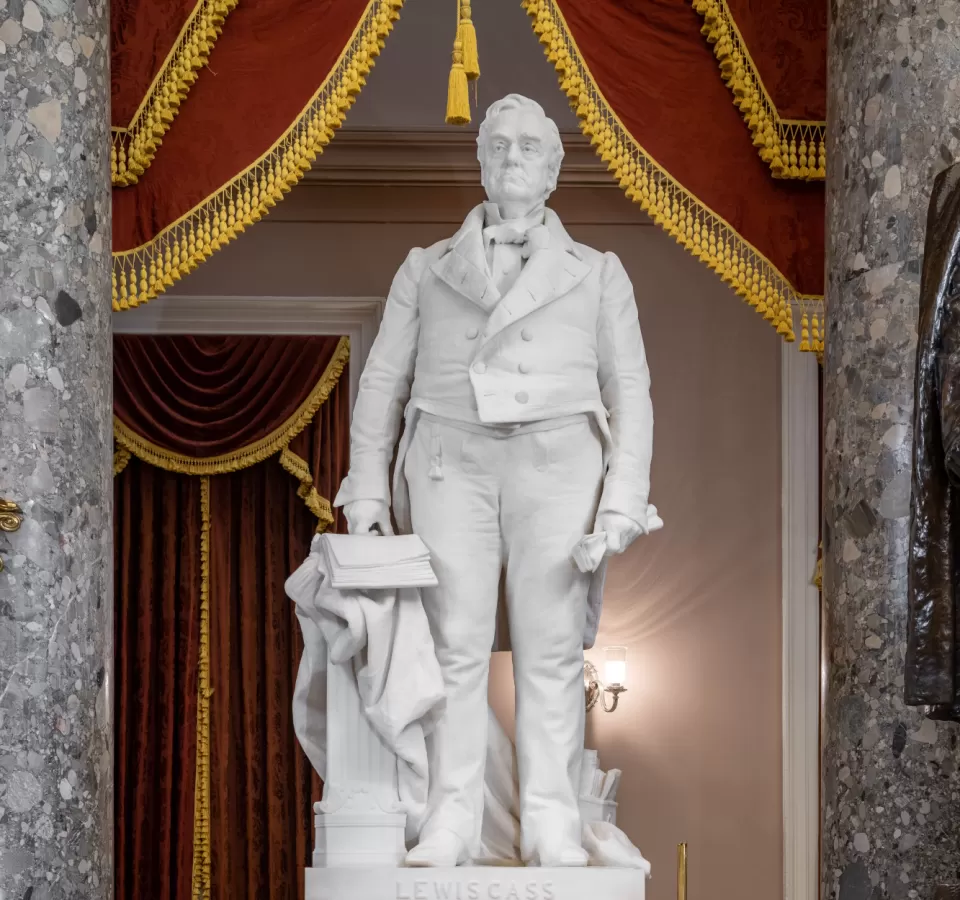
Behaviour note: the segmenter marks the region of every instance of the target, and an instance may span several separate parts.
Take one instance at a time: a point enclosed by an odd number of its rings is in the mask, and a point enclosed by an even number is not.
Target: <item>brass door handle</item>
[[[2,498],[0,498],[0,531],[11,533],[18,531],[23,521],[23,513],[16,502]],[[4,571],[4,564],[2,558],[0,558],[0,572]]]

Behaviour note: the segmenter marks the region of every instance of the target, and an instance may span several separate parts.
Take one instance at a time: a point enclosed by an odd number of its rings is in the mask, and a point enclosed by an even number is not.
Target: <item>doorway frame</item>
[[[782,609],[782,724],[784,863],[784,900],[817,900],[819,891],[820,795],[820,592],[814,581],[818,556],[820,508],[820,448],[818,364],[815,354],[799,352],[792,344],[782,344],[781,359]]]

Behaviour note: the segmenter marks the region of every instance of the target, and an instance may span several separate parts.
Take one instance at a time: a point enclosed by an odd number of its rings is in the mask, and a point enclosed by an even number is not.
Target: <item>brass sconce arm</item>
[[[0,498],[0,531],[9,533],[18,531],[23,521],[23,513],[19,506],[13,501]],[[0,558],[0,573],[4,568],[4,564],[2,558]]]
[[[590,711],[599,701],[601,708],[606,712],[612,712],[616,710],[618,703],[619,695],[626,692],[626,687],[618,684],[606,686],[600,680],[596,667],[589,661],[584,662],[584,679],[586,711]],[[608,694],[612,699],[608,706]]]

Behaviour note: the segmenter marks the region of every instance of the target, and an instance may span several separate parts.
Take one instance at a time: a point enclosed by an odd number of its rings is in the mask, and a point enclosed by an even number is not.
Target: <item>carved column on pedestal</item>
[[[313,858],[314,867],[400,866],[405,856],[404,832],[406,817],[399,805],[397,759],[371,727],[363,712],[352,660],[337,665],[327,660],[327,760],[323,799],[315,805],[316,842]]]

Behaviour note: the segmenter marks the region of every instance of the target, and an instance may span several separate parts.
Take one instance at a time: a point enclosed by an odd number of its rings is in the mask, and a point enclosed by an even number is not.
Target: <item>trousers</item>
[[[583,638],[590,576],[580,572],[570,559],[574,544],[593,529],[603,478],[602,438],[592,418],[584,415],[551,428],[548,421],[516,433],[463,425],[423,414],[419,419],[402,467],[409,492],[411,525],[429,548],[439,586],[421,591],[445,687],[447,707],[427,741],[430,786],[421,838],[438,828],[454,831],[473,853],[479,845],[483,808],[483,783],[487,736],[488,673],[502,578],[504,583],[515,680],[517,761],[520,790],[521,857],[534,862],[547,846],[580,845],[579,775],[584,733]]]

